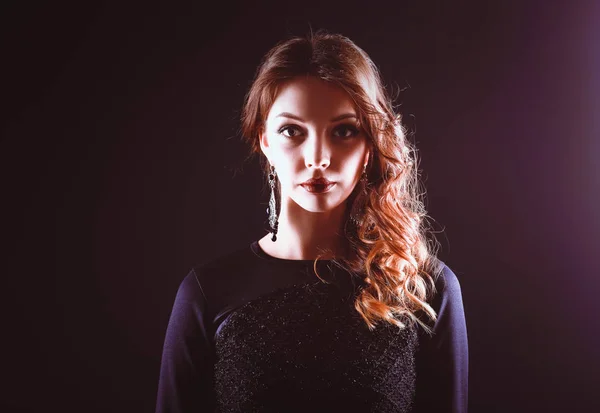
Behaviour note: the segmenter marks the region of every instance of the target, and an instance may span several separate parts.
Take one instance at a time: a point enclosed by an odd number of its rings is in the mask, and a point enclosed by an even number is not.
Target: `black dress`
[[[317,269],[324,283],[313,273],[313,260],[286,260],[268,256],[255,240],[250,246],[193,268],[183,280],[177,293],[166,334],[161,365],[156,412],[404,412],[438,412],[451,413],[467,411],[468,357],[467,333],[459,281],[451,270],[441,261],[443,270],[436,277],[437,295],[430,303],[438,314],[433,336],[429,336],[417,325],[401,330],[391,324],[382,322],[371,332],[352,305],[360,282],[327,261],[319,261]]]

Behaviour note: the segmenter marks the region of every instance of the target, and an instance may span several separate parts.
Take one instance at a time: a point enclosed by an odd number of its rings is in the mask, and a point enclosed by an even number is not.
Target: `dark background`
[[[319,28],[345,34],[367,51],[379,67],[391,91],[400,91],[397,103],[418,146],[429,214],[435,219],[441,258],[449,264],[461,281],[470,342],[470,412],[598,412],[600,322],[598,249],[600,186],[600,9],[597,2],[537,1],[397,1],[393,2],[286,3],[218,2],[220,6],[140,3],[4,3],[0,19],[2,120],[1,157],[3,238],[2,361],[1,410],[5,412],[148,412],[154,409],[162,343],[176,289],[191,266],[250,243],[264,234],[267,197],[257,159],[244,163],[248,148],[240,141],[238,120],[243,98],[262,55],[281,38]]]

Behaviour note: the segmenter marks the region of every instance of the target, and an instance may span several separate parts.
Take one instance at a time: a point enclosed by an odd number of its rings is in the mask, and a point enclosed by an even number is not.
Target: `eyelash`
[[[351,131],[351,135],[347,136],[341,136],[341,138],[345,139],[349,139],[358,135],[360,131],[359,130],[359,129],[354,126],[350,124],[343,124],[337,126],[336,129],[346,129],[350,131]],[[283,136],[288,139],[292,139],[298,136],[290,136],[284,135],[283,134],[283,131],[292,128],[298,129],[300,128],[296,125],[285,125],[278,130],[278,133],[283,135]]]

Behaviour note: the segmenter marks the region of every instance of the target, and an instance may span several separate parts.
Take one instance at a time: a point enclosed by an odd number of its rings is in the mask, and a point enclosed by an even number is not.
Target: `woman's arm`
[[[468,344],[466,323],[460,284],[455,274],[444,264],[443,270],[436,282],[437,294],[431,305],[437,311],[438,317],[433,327],[434,333],[431,337],[422,331],[416,361],[417,375],[415,412],[422,413],[466,413],[468,408]]]
[[[156,413],[178,413],[214,411],[213,380],[212,367],[214,363],[214,354],[210,339],[210,326],[207,314],[207,302],[195,272],[193,269],[183,280],[177,293],[167,329],[164,344],[161,364],[157,398]]]

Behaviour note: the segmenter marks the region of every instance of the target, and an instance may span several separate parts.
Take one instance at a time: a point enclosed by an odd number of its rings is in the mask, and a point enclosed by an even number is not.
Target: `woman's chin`
[[[335,210],[340,206],[341,202],[337,202],[340,200],[326,199],[297,199],[296,202],[302,209],[308,212],[317,213],[324,213],[331,212]]]

